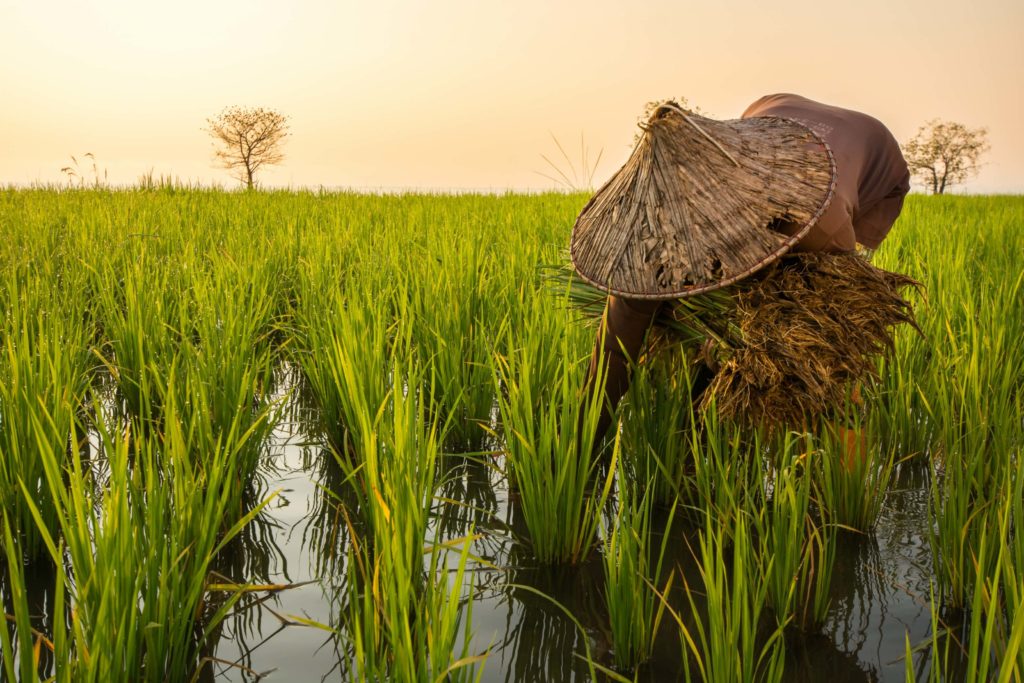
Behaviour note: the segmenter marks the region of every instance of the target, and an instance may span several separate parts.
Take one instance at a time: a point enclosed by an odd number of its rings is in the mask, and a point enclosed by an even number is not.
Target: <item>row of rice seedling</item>
[[[678,627],[686,679],[708,681],[781,681],[784,669],[784,643],[782,626],[763,634],[762,621],[768,602],[769,584],[761,579],[770,569],[775,558],[758,556],[751,533],[749,520],[742,517],[731,518],[731,528],[724,527],[711,511],[705,513],[705,522],[699,538],[695,555],[702,583],[699,587],[685,584],[687,603],[694,616],[691,624],[675,609],[668,609]]]
[[[392,319],[373,309],[369,293],[332,291],[320,300],[304,300],[295,314],[298,331],[292,354],[319,405],[319,429],[339,453],[357,449],[366,443],[366,435],[359,433],[362,415],[383,405],[391,384],[389,361],[398,332]]]
[[[33,559],[42,552],[41,533],[55,533],[58,517],[56,505],[45,483],[42,449],[50,449],[64,463],[81,436],[80,415],[93,364],[87,352],[88,327],[83,321],[81,307],[72,303],[66,307],[53,292],[47,291],[48,284],[30,276],[24,269],[8,274],[3,285],[4,317],[0,341],[0,505],[7,515],[22,553]],[[35,502],[41,528],[37,527],[22,491],[24,486],[30,499]]]
[[[160,387],[180,348],[190,340],[188,325],[192,317],[188,299],[180,294],[189,291],[188,273],[169,268],[158,258],[150,257],[143,247],[134,263],[120,265],[124,270],[114,271],[115,264],[100,263],[96,285],[98,315],[105,339],[103,350],[97,350],[117,388],[118,400],[126,415],[134,417],[137,429],[141,431],[160,427],[162,408]]]
[[[937,576],[932,613],[945,615],[942,623],[963,626],[946,638],[936,635],[932,655],[932,680],[940,680],[950,665],[950,646],[968,661],[963,674],[973,681],[995,676],[997,663],[999,680],[1019,679],[1020,659],[1005,657],[1008,623],[1019,602],[1019,560],[1007,561],[1003,548],[1009,548],[1021,534],[1020,520],[1004,523],[1013,504],[1012,481],[1019,475],[1023,442],[1021,435],[1024,344],[1018,331],[1024,326],[1023,281],[1018,255],[1024,246],[1019,228],[1020,205],[1008,198],[944,199],[927,205],[910,203],[906,233],[898,237],[892,250],[884,250],[878,256],[900,265],[923,282],[926,296],[918,317],[924,335],[902,339],[878,409],[878,432],[900,445],[905,453],[926,453],[930,472],[930,525],[926,528]],[[943,238],[927,233],[939,229]]]
[[[506,324],[490,303],[491,291],[500,280],[495,270],[494,259],[479,245],[470,244],[445,255],[442,261],[427,264],[402,282],[400,296],[407,306],[399,313],[412,327],[415,347],[434,369],[429,387],[435,405],[442,412],[453,417],[449,434],[453,446],[459,450],[478,451],[482,448],[492,421],[495,394],[488,361]]]
[[[693,405],[693,389],[688,355],[682,348],[662,351],[656,362],[645,363],[637,368],[622,411],[622,456],[626,471],[624,477],[637,482],[648,482],[649,493],[658,504],[669,505],[679,499],[686,500],[692,491],[696,469],[695,459],[700,451],[694,449],[692,426],[696,417]]]
[[[767,600],[774,612],[779,627],[791,625],[803,632],[814,632],[824,622],[829,604],[830,579],[836,554],[837,530],[828,506],[819,505],[817,516],[812,511],[816,482],[811,470],[819,466],[829,470],[834,455],[800,451],[801,438],[791,433],[781,437],[776,457],[770,502],[754,515],[754,523],[762,548],[761,579],[768,587]]]
[[[517,494],[534,555],[540,563],[579,563],[586,559],[596,543],[601,512],[611,492],[615,472],[612,466],[601,472],[596,432],[603,405],[601,393],[587,391],[587,338],[564,327],[570,323],[564,307],[555,315],[539,301],[528,312],[521,329],[510,331],[508,355],[495,355],[493,362],[494,382],[502,388],[498,401],[502,420],[506,467],[511,487]],[[603,368],[598,369],[597,382],[603,374]]]
[[[59,251],[21,255],[30,265],[10,280],[8,302],[24,302],[28,315],[8,305],[3,339],[11,365],[3,380],[6,446],[3,459],[12,480],[2,489],[19,518],[8,517],[20,535],[43,540],[56,567],[67,567],[55,588],[58,604],[49,643],[60,680],[164,680],[187,676],[199,666],[204,624],[214,625],[225,612],[207,591],[207,569],[218,549],[256,512],[243,510],[243,492],[255,473],[255,458],[272,421],[267,384],[272,363],[266,335],[270,322],[268,286],[278,284],[261,271],[248,278],[227,259],[206,265],[188,250],[188,235],[172,260],[158,240],[140,240],[129,249],[105,248],[104,240],[118,229],[105,219],[118,210],[135,208],[129,195],[104,197],[108,202],[64,219],[89,223],[96,233],[83,240],[79,231],[67,229],[65,237],[82,248],[80,256],[68,256],[66,242]],[[117,391],[113,403],[94,367],[108,367]],[[81,286],[65,292],[46,275],[53,268],[63,283]],[[90,196],[74,196],[80,207],[89,205]],[[27,242],[25,252],[40,251],[40,243]],[[21,645],[19,661],[34,652]],[[82,438],[91,429],[91,443]]]
[[[832,525],[844,530],[870,534],[876,524],[884,504],[896,464],[896,456],[884,439],[878,438],[877,411],[873,411],[860,429],[848,429],[831,425],[814,436],[805,434],[803,446],[809,458],[809,468],[815,480],[815,498],[819,508]],[[839,423],[846,422],[847,418],[840,418]]]
[[[661,535],[660,543],[651,544],[656,534],[652,519],[657,490],[643,481],[629,480],[620,463],[617,510],[611,526],[606,532],[605,546],[602,553],[605,583],[604,590],[612,639],[614,663],[619,670],[631,671],[651,656],[665,608],[663,599],[670,594],[675,572],[666,571],[665,560],[676,510],[674,505],[664,524],[656,532]]]
[[[983,199],[986,211],[967,211],[961,202],[947,202],[940,215],[959,227],[943,241],[920,238],[922,257],[922,277],[928,293],[927,315],[921,317],[925,338],[916,341],[915,402],[921,405],[928,426],[931,473],[929,538],[936,571],[935,611],[941,608],[946,623],[957,627],[951,637],[962,645],[953,648],[966,660],[964,674],[971,680],[1019,675],[1021,659],[1005,654],[1012,640],[1012,616],[1019,602],[1019,562],[1009,562],[1007,551],[1021,533],[1020,522],[1010,522],[1013,480],[1019,475],[1022,449],[1021,429],[1024,344],[1018,331],[1024,326],[1023,281],[1018,256],[1023,245],[1007,200]],[[948,650],[931,658],[940,673],[948,660]],[[897,386],[896,395],[912,393],[906,386]],[[937,638],[944,648],[948,648],[949,639]],[[919,230],[930,224],[921,220]]]
[[[988,573],[973,580],[969,611],[960,611],[960,620],[949,623],[953,616],[941,609],[941,601],[933,595],[930,607],[933,634],[929,644],[930,681],[940,681],[956,679],[975,680],[1020,681],[1024,675],[1024,610],[1021,605],[1024,594],[1024,580],[1021,576],[1021,535],[1016,531],[1024,521],[1021,511],[1024,506],[1023,474],[1018,470],[1005,483],[998,509],[993,518],[994,525],[978,530],[972,558],[977,566],[988,568]],[[908,665],[907,681],[915,680],[915,673]],[[908,646],[908,661],[912,658]]]
[[[42,441],[39,452],[44,465],[46,485],[57,509],[58,533],[46,531],[26,488],[22,488],[59,575],[52,642],[57,680],[85,681],[185,679],[196,669],[207,626],[218,622],[230,606],[231,599],[209,609],[207,569],[214,555],[259,509],[237,519],[233,503],[237,498],[238,456],[254,433],[235,421],[227,432],[214,435],[201,410],[188,417],[180,415],[172,392],[164,404],[166,422],[161,434],[136,435],[99,411],[94,426],[98,433],[103,469],[74,456],[66,461],[63,446],[56,450]],[[202,383],[196,375],[178,378],[172,369],[168,382]],[[207,399],[206,391],[195,385],[193,397],[202,403]],[[196,461],[195,452],[207,454],[204,460]]]
[[[469,652],[472,630],[472,610],[463,603],[471,598],[472,585],[466,572],[471,538],[452,543],[428,538],[429,519],[434,502],[439,449],[445,427],[428,417],[429,392],[418,389],[422,379],[414,366],[407,371],[399,360],[393,368],[393,384],[385,402],[375,410],[362,410],[356,430],[363,440],[357,451],[363,456],[359,465],[351,468],[351,481],[362,504],[348,515],[359,515],[362,525],[351,524],[352,541],[347,552],[347,613],[341,617],[343,639],[350,644],[352,679],[363,681],[398,680],[431,682],[439,680],[472,681],[478,664],[485,656]],[[462,546],[453,575],[449,577],[446,565],[448,546]],[[360,539],[356,526],[367,529]]]
[[[757,531],[762,540],[789,537],[772,543],[783,554],[772,559],[778,576],[786,578],[769,600],[786,623],[782,585],[793,592],[801,571],[784,565],[795,560],[794,549],[816,547],[813,572],[824,572],[809,585],[815,596],[797,614],[814,615],[797,621],[820,625],[827,611],[829,566],[835,555],[836,534],[841,528],[870,533],[877,521],[899,453],[932,455],[939,467],[932,499],[937,522],[930,535],[937,563],[947,563],[939,575],[942,596],[953,599],[952,604],[971,605],[970,618],[988,620],[989,628],[982,636],[979,628],[967,629],[984,644],[978,655],[1003,660],[1009,633],[993,626],[1007,621],[1008,601],[997,597],[1001,590],[1020,595],[1012,580],[995,581],[994,576],[1006,577],[1005,568],[1013,565],[994,552],[979,553],[980,532],[992,543],[1004,544],[1021,535],[1011,532],[1020,526],[998,524],[996,513],[1003,503],[1008,472],[1019,468],[1022,381],[1019,336],[1006,331],[1021,328],[1019,289],[1022,277],[1001,255],[986,261],[991,271],[972,272],[955,286],[938,287],[945,304],[971,307],[958,324],[969,336],[951,340],[955,323],[927,308],[920,315],[926,336],[900,338],[914,353],[899,351],[879,399],[870,406],[866,423],[858,429],[828,428],[802,439],[806,476],[781,480],[777,471],[764,513],[768,524]],[[708,465],[723,461],[697,457],[695,464],[695,482],[701,506],[718,509],[717,520],[729,520],[729,512],[749,507],[755,514],[760,505],[721,499],[727,474],[708,476]],[[657,411],[673,409],[672,399],[683,395],[688,402],[689,391],[675,389],[656,402],[648,400],[638,414],[623,413],[638,421]],[[678,431],[686,420],[673,416],[666,427],[638,430],[647,440]],[[694,452],[711,454],[731,440],[706,439]],[[792,507],[796,500],[802,501],[803,514],[787,515],[779,506]],[[983,303],[972,306],[963,294],[980,291]],[[921,359],[947,358],[943,372]],[[1003,282],[986,295],[989,277]],[[641,367],[637,376],[642,387],[650,371]],[[806,524],[807,540],[802,545],[800,527]],[[651,450],[672,453],[670,444]],[[943,402],[943,394],[951,395],[948,408]],[[715,428],[713,418],[703,428]],[[724,459],[731,467],[736,457]],[[973,595],[962,593],[973,586]]]

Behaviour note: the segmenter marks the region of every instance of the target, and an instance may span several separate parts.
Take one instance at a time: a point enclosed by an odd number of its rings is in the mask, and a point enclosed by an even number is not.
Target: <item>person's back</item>
[[[745,109],[742,118],[776,116],[796,121],[816,133],[832,149],[837,169],[837,183],[831,204],[813,228],[800,242],[797,249],[807,251],[853,251],[858,243],[872,249],[876,249],[885,237],[902,208],[903,200],[910,188],[910,174],[897,142],[891,133],[880,121],[866,114],[820,103],[795,94],[775,94],[762,97]]]

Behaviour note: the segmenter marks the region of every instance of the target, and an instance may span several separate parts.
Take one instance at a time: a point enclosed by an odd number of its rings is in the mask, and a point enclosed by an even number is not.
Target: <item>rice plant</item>
[[[628,672],[650,657],[664,610],[658,596],[668,594],[672,585],[672,575],[664,576],[663,566],[675,512],[674,506],[664,526],[656,532],[661,535],[660,543],[651,544],[656,534],[652,524],[652,510],[655,497],[652,486],[628,483],[620,463],[618,507],[612,528],[608,532],[602,553],[605,581],[604,591],[609,617],[615,666]],[[651,555],[652,546],[657,555]]]
[[[260,508],[238,519],[231,516],[237,454],[251,433],[233,429],[211,441],[199,421],[180,422],[172,393],[169,398],[164,407],[166,422],[162,435],[137,436],[98,417],[97,426],[109,470],[103,483],[76,456],[64,467],[61,456],[48,447],[41,448],[47,485],[58,508],[59,538],[40,529],[53,561],[61,568],[68,562],[61,590],[68,590],[72,623],[56,623],[57,681],[182,680],[196,670],[203,633],[220,621],[232,604],[229,600],[202,622],[197,622],[206,596],[207,570],[213,556]],[[210,453],[206,462],[193,462],[196,448]],[[35,517],[41,522],[37,508],[29,501]]]
[[[601,515],[609,527],[602,553],[617,601],[622,632],[643,617],[656,588],[659,609],[679,618],[692,678],[752,674],[728,655],[739,652],[771,676],[780,623],[812,629],[828,601],[827,550],[838,528],[880,533],[901,510],[887,494],[891,472],[903,461],[927,471],[928,515],[912,527],[932,548],[935,592],[922,619],[935,616],[934,642],[913,649],[919,676],[1019,681],[1024,595],[1024,497],[1020,473],[1024,403],[1024,287],[1020,199],[1003,197],[909,197],[898,225],[873,259],[924,284],[912,297],[923,334],[902,331],[862,412],[869,457],[844,461],[846,431],[825,427],[789,446],[725,420],[713,404],[692,413],[685,370],[664,347],[639,367],[619,415],[622,505],[613,528],[613,468],[598,460],[589,425],[600,408],[583,389],[594,337],[568,300],[600,313],[605,295],[556,279],[543,288],[537,264],[558,264],[584,195],[492,196],[365,195],[321,191],[234,193],[152,182],[140,189],[0,189],[0,501],[9,530],[2,549],[9,629],[0,629],[3,676],[25,680],[160,680],[205,675],[203,656],[217,656],[218,623],[240,589],[211,593],[210,567],[230,566],[241,575],[267,573],[257,564],[233,564],[221,544],[234,533],[238,544],[264,542],[235,532],[258,508],[266,445],[284,372],[297,367],[317,409],[304,413],[313,452],[339,466],[312,475],[345,502],[323,507],[323,522],[302,552],[333,555],[313,562],[340,603],[336,640],[351,679],[475,677],[483,654],[466,647],[487,583],[499,580],[470,554],[483,547],[513,568],[575,563],[572,573],[606,570],[596,559]],[[641,571],[623,572],[635,556],[653,574],[661,546],[635,530],[647,505],[672,505],[681,492],[679,514],[697,518],[704,531],[695,553],[715,608],[707,613],[700,579],[668,591],[664,572],[640,584]],[[531,676],[537,648],[524,633],[547,623],[523,607],[504,647],[517,652],[515,675]],[[40,622],[28,574],[41,564],[60,575],[53,607]],[[576,633],[541,648],[561,647],[558,674],[581,675]],[[665,321],[681,339],[697,340],[717,331],[684,318]],[[583,631],[608,628],[597,599],[577,610]],[[462,468],[440,450],[487,451]],[[527,544],[510,543],[501,513],[514,517]],[[724,300],[690,301],[715,319]],[[873,603],[864,604],[864,625],[875,628]],[[854,653],[869,668],[875,652]]]
[[[470,244],[444,256],[440,263],[430,264],[414,272],[409,280],[402,283],[399,298],[403,303],[397,315],[412,327],[413,344],[434,369],[432,384],[429,388],[433,393],[432,399],[438,410],[452,418],[448,439],[460,450],[479,450],[488,434],[495,397],[488,359],[497,344],[495,337],[505,330],[504,322],[490,304],[494,282],[493,263],[478,244]]]
[[[44,635],[33,628],[25,588],[23,559],[18,550],[19,544],[15,542],[7,514],[0,513],[3,524],[4,557],[3,568],[7,576],[0,579],[10,590],[9,600],[14,614],[4,614],[7,619],[0,626],[0,673],[6,681],[26,681],[38,679],[40,673],[40,658],[44,648],[54,650],[54,643]],[[59,590],[58,606],[63,595]],[[63,637],[62,632],[55,637]]]
[[[273,379],[275,355],[271,344],[276,281],[270,268],[244,270],[229,261],[212,267],[209,276],[196,279],[191,289],[193,338],[182,347],[182,361],[195,381],[179,383],[171,388],[179,393],[177,405],[182,412],[198,408],[205,412],[196,418],[208,425],[213,435],[227,433],[232,427],[251,432],[237,464],[241,490],[254,476],[261,445],[273,429],[276,420],[270,396]],[[201,388],[204,394],[201,400],[185,391],[190,388]]]
[[[622,458],[630,480],[651,482],[649,489],[656,503],[667,505],[690,495],[695,469],[693,443],[690,438],[692,421],[701,419],[694,413],[692,383],[690,378],[688,354],[681,348],[662,351],[656,359],[636,366],[622,417]]]
[[[768,585],[759,579],[765,570],[759,568],[746,520],[737,519],[731,530],[722,529],[713,514],[708,513],[699,539],[695,557],[703,583],[700,588],[683,581],[689,608],[698,616],[693,626],[687,626],[679,611],[664,603],[678,627],[686,678],[709,682],[762,681],[783,681],[784,661],[783,629],[780,625],[764,637],[760,631],[760,623],[768,598]],[[704,610],[696,597],[701,591],[703,595]],[[761,559],[770,565],[771,557]],[[696,677],[690,672],[695,665]]]
[[[586,389],[587,364],[568,334],[544,336],[544,326],[528,326],[518,347],[512,349],[508,356],[495,355],[492,366],[496,385],[503,389],[498,400],[503,424],[506,461],[513,486],[517,491],[534,554],[542,564],[577,563],[585,559],[595,544],[601,510],[610,493],[614,476],[614,467],[602,476],[595,447],[596,431],[603,404],[602,392],[591,392]],[[601,369],[596,380],[600,386]]]
[[[351,645],[355,679],[362,681],[395,680],[431,682],[439,680],[472,681],[480,657],[469,655],[472,611],[461,607],[467,585],[466,569],[471,538],[462,539],[460,556],[451,584],[444,564],[447,548],[439,541],[427,542],[428,521],[434,498],[436,467],[444,427],[427,419],[428,393],[420,394],[421,379],[415,366],[406,375],[402,359],[395,359],[392,389],[377,410],[363,410],[353,428],[364,440],[357,448],[364,460],[351,471],[352,482],[365,502],[360,509],[369,530],[368,537],[353,540],[348,557],[348,606],[343,636]]]
[[[346,452],[349,447],[354,448],[359,456],[365,457],[365,453],[358,453],[370,435],[358,431],[369,426],[364,424],[366,415],[382,406],[391,386],[389,361],[395,332],[393,323],[359,295],[351,296],[336,291],[330,293],[323,299],[305,302],[296,314],[299,342],[295,358],[320,406],[320,428],[338,452]]]
[[[771,502],[753,516],[761,547],[760,578],[768,588],[768,604],[772,607],[779,627],[790,625],[803,632],[815,631],[823,623],[827,614],[833,566],[836,555],[836,528],[826,510],[824,520],[816,520],[811,509],[814,492],[814,481],[806,461],[808,454],[800,452],[800,437],[791,433],[782,437],[771,487]]]
[[[104,345],[95,351],[115,382],[125,413],[134,417],[138,430],[159,429],[162,419],[161,393],[159,389],[180,347],[190,342],[192,335],[188,297],[180,296],[190,288],[186,270],[170,269],[159,256],[152,256],[142,248],[136,260],[123,264],[124,271],[114,271],[114,263],[103,263],[93,272],[101,327],[106,338]]]
[[[76,310],[62,311],[56,298],[43,291],[44,283],[21,273],[29,282],[20,283],[12,277],[3,284],[6,295],[6,318],[0,332],[0,505],[5,511],[23,553],[34,559],[44,551],[39,530],[20,491],[23,485],[29,491],[44,531],[54,535],[58,525],[57,506],[45,482],[44,465],[40,451],[44,449],[54,453],[62,463],[67,459],[68,449],[83,431],[77,419],[90,378],[86,328],[71,315]]]
[[[807,448],[809,469],[815,481],[815,500],[822,514],[831,524],[844,529],[867,533],[874,528],[884,503],[895,466],[895,453],[885,451],[886,446],[868,444],[878,432],[873,420],[858,428],[840,427],[834,424],[824,426],[816,436],[807,435],[802,447]]]
[[[759,431],[752,432],[720,420],[713,399],[710,408],[699,414],[701,419],[692,419],[687,437],[691,449],[696,455],[694,462],[694,490],[693,503],[687,506],[695,512],[698,523],[702,523],[707,515],[713,515],[723,533],[727,535],[740,524],[750,510],[756,510],[764,506],[765,497],[763,451],[764,435]]]

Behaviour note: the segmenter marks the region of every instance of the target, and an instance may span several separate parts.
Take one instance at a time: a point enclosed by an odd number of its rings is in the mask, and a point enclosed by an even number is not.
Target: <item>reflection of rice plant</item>
[[[438,497],[443,503],[435,514],[435,530],[438,538],[460,537],[469,534],[472,527],[484,527],[491,521],[499,506],[499,501],[492,479],[494,468],[485,458],[475,454],[460,454],[448,453],[441,461]]]
[[[309,566],[313,575],[332,578],[343,575],[345,553],[350,542],[344,510],[358,508],[358,494],[348,485],[347,478],[351,470],[345,467],[344,460],[339,464],[339,456],[329,449],[325,448],[311,454],[309,466],[313,473],[312,479],[317,482],[317,491],[302,525],[302,546],[309,555]]]

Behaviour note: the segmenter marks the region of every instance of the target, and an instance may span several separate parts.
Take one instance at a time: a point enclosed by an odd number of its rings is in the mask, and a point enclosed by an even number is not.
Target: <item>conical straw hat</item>
[[[571,258],[579,276],[608,293],[639,299],[673,299],[724,287],[749,275],[780,257],[808,232],[831,202],[836,180],[836,167],[831,150],[815,133],[800,123],[775,116],[719,121],[688,112],[668,102],[654,112],[629,160],[590,200],[577,218],[571,238]]]

